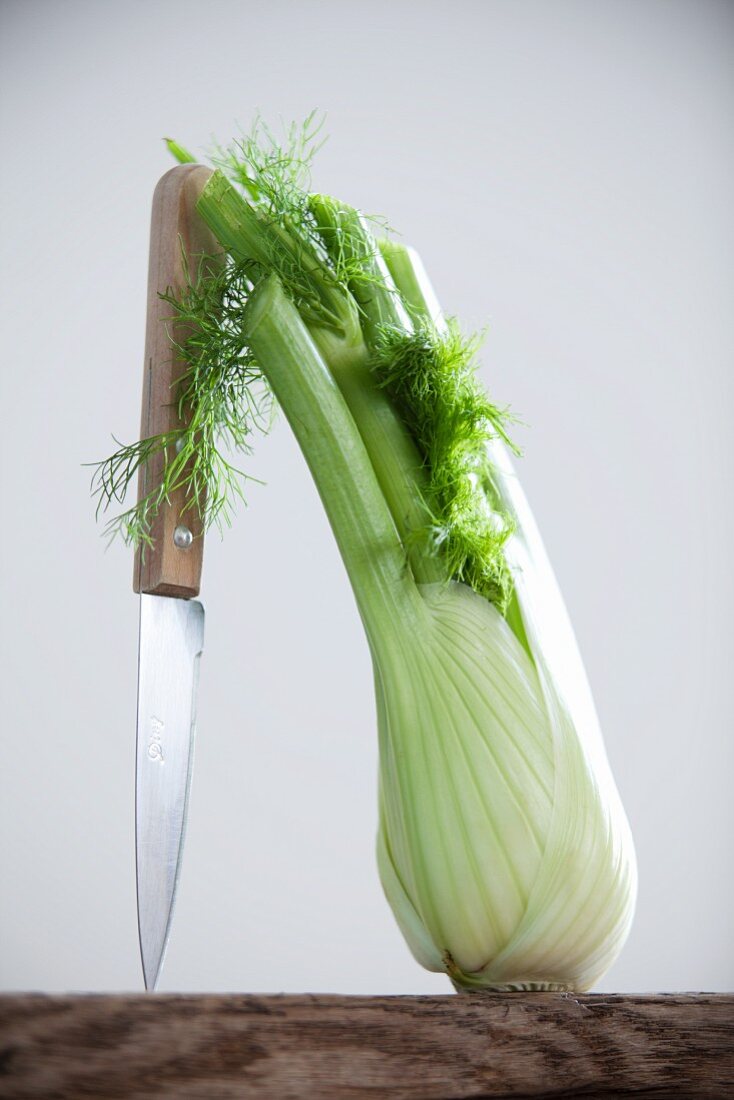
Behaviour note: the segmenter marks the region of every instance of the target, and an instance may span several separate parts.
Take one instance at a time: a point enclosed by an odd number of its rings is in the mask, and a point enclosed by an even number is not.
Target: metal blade
[[[198,601],[141,594],[140,607],[136,775],[136,843],[138,922],[143,969],[146,989],[155,989],[161,970],[170,931],[172,913],[181,866],[193,757],[199,660],[204,642],[204,608]]]

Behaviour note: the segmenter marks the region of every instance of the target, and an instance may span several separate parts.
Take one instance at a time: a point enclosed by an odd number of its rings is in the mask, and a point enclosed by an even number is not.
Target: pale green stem
[[[328,363],[358,428],[388,506],[403,543],[416,581],[420,583],[431,583],[446,580],[446,571],[441,561],[429,551],[421,534],[431,520],[425,501],[428,478],[418,451],[385,391],[377,387],[369,367],[369,353],[364,343],[350,347],[334,338],[326,329],[313,327],[311,331],[314,341]]]
[[[351,272],[348,282],[349,289],[359,305],[364,342],[342,354],[329,332],[313,330],[314,338],[327,359],[361,434],[396,524],[406,547],[415,578],[423,584],[446,580],[446,568],[419,535],[432,521],[426,502],[428,474],[414,441],[385,391],[376,385],[369,364],[369,349],[379,338],[381,326],[388,325],[411,331],[411,321],[364,218],[355,209],[326,196],[310,195],[309,203],[321,236],[337,271]]]
[[[360,307],[362,329],[368,348],[373,349],[379,341],[382,328],[386,325],[412,332],[412,324],[401,297],[364,216],[357,210],[329,196],[311,194],[309,198],[309,207],[316,220],[318,231],[324,242],[337,271],[346,275],[350,291]]]
[[[323,261],[299,239],[262,214],[242,197],[220,171],[215,171],[207,182],[197,203],[197,210],[224,248],[238,261],[256,261],[266,272],[275,271],[288,284],[293,286],[295,296],[300,297],[299,308],[320,317],[323,324],[348,337],[359,329],[354,304],[350,304]]]
[[[163,140],[172,156],[181,164],[190,163],[196,163],[197,159],[195,156],[173,139],[169,138],[164,138]]]
[[[197,210],[224,248],[238,261],[253,260],[264,265],[268,262],[267,241],[264,228],[254,210],[240,195],[219,170],[215,171],[208,180],[197,203]]]
[[[379,247],[394,282],[407,305],[414,321],[430,323],[440,333],[446,330],[446,323],[440,305],[419,254],[411,247],[392,241],[380,240]],[[505,614],[505,619],[530,657],[534,660],[524,624],[516,588],[513,588]]]
[[[407,565],[405,554],[363,442],[344,399],[296,309],[285,294],[276,276],[271,276],[258,286],[245,308],[244,327],[252,349],[292,427],[318,489],[348,573],[368,636],[373,647],[390,645],[396,621],[408,629],[416,629],[422,603]]]
[[[385,392],[376,386],[369,367],[369,356],[357,318],[354,303],[316,256],[310,254],[279,227],[261,217],[218,171],[212,174],[196,207],[219,241],[236,260],[254,260],[267,271],[275,271],[287,284],[288,270],[280,271],[279,261],[299,265],[313,287],[313,299],[334,318],[336,325],[318,324],[308,301],[297,301],[298,309],[313,339],[336,379],[362,436],[383,493],[401,537],[415,580],[423,584],[444,580],[447,574],[439,559],[430,553],[420,533],[431,520],[423,497],[428,480],[418,450]],[[403,310],[393,315],[410,324]],[[400,301],[395,289],[391,295],[394,304]]]
[[[412,247],[386,239],[380,239],[377,243],[383,260],[387,267],[394,283],[397,287],[413,321],[430,321],[439,333],[446,327],[439,303],[419,255]]]

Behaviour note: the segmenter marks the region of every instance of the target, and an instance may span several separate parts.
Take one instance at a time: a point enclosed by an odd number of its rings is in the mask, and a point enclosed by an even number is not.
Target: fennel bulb
[[[386,896],[415,959],[430,970],[445,971],[458,988],[588,989],[612,963],[630,927],[635,895],[634,858],[628,826],[607,766],[572,634],[525,503],[506,465],[501,478],[518,524],[506,550],[523,577],[516,587],[526,633],[523,645],[495,605],[457,581],[417,584],[410,572],[377,479],[346,404],[314,342],[277,281],[271,279],[254,291],[244,317],[248,340],[295,432],[320,492],[354,588],[373,658],[380,744],[380,816],[377,859]]]

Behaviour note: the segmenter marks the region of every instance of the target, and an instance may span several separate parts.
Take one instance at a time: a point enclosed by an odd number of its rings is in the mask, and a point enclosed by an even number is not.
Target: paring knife
[[[199,659],[203,649],[204,608],[197,600],[202,569],[203,541],[201,522],[195,508],[186,509],[183,487],[162,506],[151,527],[152,545],[136,553],[133,587],[140,595],[136,773],[136,848],[138,923],[145,988],[154,991],[163,965],[181,865],[192,766]],[[152,208],[141,439],[182,426],[178,415],[176,385],[184,369],[173,350],[170,333],[172,308],[158,296],[169,288],[178,293],[186,284],[183,248],[192,273],[197,272],[197,255],[220,252],[219,246],[197,214],[194,206],[211,172],[203,166],[190,164],[175,167],[163,176],[155,189]],[[138,489],[139,500],[161,483],[164,459],[161,453],[141,468]]]

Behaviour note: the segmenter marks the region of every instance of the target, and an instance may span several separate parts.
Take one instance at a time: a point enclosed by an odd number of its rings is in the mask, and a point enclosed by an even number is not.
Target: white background
[[[614,0],[421,3],[49,2],[1,2],[2,288],[2,801],[0,969],[4,989],[140,989],[134,886],[133,787],[137,615],[129,554],[119,545],[103,553],[82,464],[110,451],[110,433],[129,441],[138,433],[150,197],[169,162],[160,139],[169,133],[198,151],[250,124],[257,108],[274,124],[322,108],[330,138],[317,160],[313,186],[388,218],[421,252],[445,307],[471,326],[489,325],[482,374],[493,395],[524,418],[522,476],[570,608],[597,701],[610,757],[637,842],[641,883],[638,913],[627,948],[599,987],[608,990],[718,990],[732,985],[732,508],[731,504],[734,6],[708,0]],[[376,740],[369,658],[346,578],[306,468],[283,421],[248,466],[268,487],[253,486],[232,531],[207,542],[203,591],[208,613],[195,778],[185,865],[163,990],[401,992],[448,991],[448,982],[413,963],[381,895],[373,852],[376,823]]]

